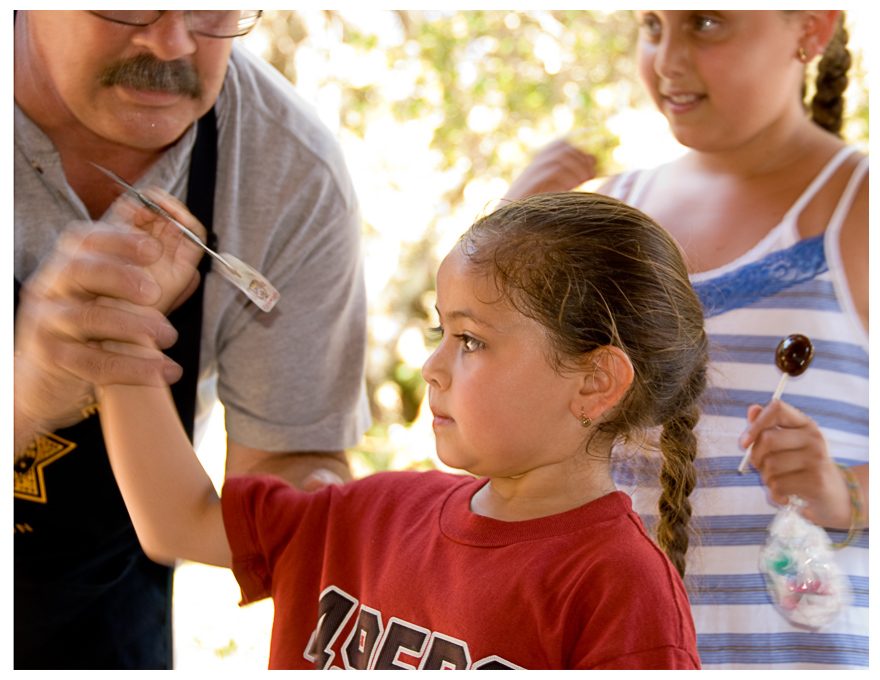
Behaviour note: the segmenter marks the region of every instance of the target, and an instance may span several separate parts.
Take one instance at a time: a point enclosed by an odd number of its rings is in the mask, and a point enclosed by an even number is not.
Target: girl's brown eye
[[[640,23],[641,30],[650,38],[654,39],[659,37],[661,33],[661,26],[659,21],[655,15],[645,15],[642,19]]]
[[[720,25],[720,22],[714,17],[703,15],[699,15],[694,17],[692,25],[695,32],[700,33],[710,31],[716,28]]]

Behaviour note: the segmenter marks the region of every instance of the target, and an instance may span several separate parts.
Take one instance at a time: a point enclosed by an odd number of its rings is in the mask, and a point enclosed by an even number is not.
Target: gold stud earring
[[[806,64],[809,60],[809,56],[806,50],[803,46],[799,46],[797,53],[797,57],[800,62]]]
[[[583,408],[581,409],[580,420],[582,427],[587,428],[592,425],[592,419],[584,414]]]

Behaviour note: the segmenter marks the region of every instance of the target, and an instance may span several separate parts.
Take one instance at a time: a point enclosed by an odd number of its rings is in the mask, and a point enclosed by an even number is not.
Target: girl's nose
[[[675,31],[667,31],[656,46],[654,56],[654,69],[657,75],[666,79],[672,79],[683,74],[689,55],[689,49],[685,40],[674,35]]]
[[[441,343],[428,358],[423,365],[421,373],[424,379],[430,386],[436,389],[445,389],[449,383],[449,374],[445,367],[442,352],[444,346],[442,340]]]

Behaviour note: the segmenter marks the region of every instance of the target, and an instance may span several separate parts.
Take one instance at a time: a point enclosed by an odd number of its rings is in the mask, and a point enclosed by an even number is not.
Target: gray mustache
[[[201,83],[195,70],[190,63],[182,60],[162,61],[148,54],[143,54],[111,64],[100,75],[100,83],[105,86],[119,85],[144,90],[160,91],[186,95],[194,99],[200,98],[202,93]]]

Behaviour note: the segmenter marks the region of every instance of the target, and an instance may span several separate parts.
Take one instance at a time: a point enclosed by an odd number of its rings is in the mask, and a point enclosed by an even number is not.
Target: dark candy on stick
[[[805,372],[813,358],[813,346],[808,337],[798,334],[786,336],[777,346],[775,356],[776,364],[783,373],[783,381],[786,375],[797,377]],[[782,391],[777,388],[778,393]]]
[[[787,380],[788,376],[797,377],[804,373],[811,362],[814,354],[813,346],[809,338],[801,334],[793,334],[786,337],[778,344],[775,354],[775,361],[777,366],[783,373],[772,397],[771,402],[780,398]],[[738,468],[739,473],[743,473],[748,463],[751,451],[751,446],[742,459]]]

